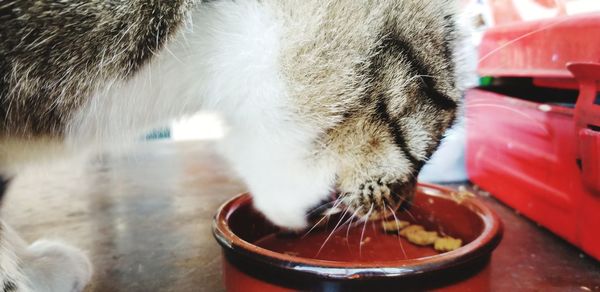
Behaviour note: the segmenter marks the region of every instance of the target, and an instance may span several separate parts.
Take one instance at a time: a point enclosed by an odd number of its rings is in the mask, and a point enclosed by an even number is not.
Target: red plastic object
[[[591,255],[600,260],[600,233],[596,231],[600,223],[600,197],[586,187],[585,180],[598,181],[597,171],[599,147],[598,133],[588,129],[583,129],[584,135],[591,134],[593,143],[584,142],[578,145],[574,119],[576,114],[571,108],[538,104],[476,89],[467,94],[466,102],[468,119],[467,167],[470,179],[475,183],[494,194],[498,198],[565,239],[578,246]],[[595,172],[585,170],[585,162],[583,171],[578,168],[577,157],[580,149],[589,155],[586,161],[596,163]]]
[[[587,187],[593,192],[600,195],[600,132],[587,129],[581,129],[579,132],[579,153],[582,164],[582,172],[583,180]]]
[[[595,11],[600,11],[600,3],[596,0],[488,0],[484,1],[489,8],[493,21],[492,25],[503,25],[520,22],[537,20],[588,13]]]
[[[588,14],[550,19],[534,22],[524,22],[503,26],[495,27],[487,31],[481,44],[480,53],[479,74],[486,76],[512,76],[546,78],[554,79],[558,78],[567,79],[572,79],[573,77],[567,68],[568,63],[577,62],[591,62],[600,63],[600,13]]]
[[[566,0],[487,0],[492,12],[495,25],[500,25],[534,19],[546,18],[567,15]]]
[[[551,104],[536,103],[477,89],[469,91],[466,98],[467,114],[467,168],[471,180],[491,192],[498,198],[600,260],[600,235],[597,231],[600,221],[600,37],[600,13],[557,18],[533,22],[522,22],[493,28],[483,37],[479,74],[497,77],[531,77],[534,85],[549,88],[580,89],[575,109]],[[556,100],[556,96],[531,96],[532,100]]]
[[[591,191],[600,195],[600,92],[600,86],[597,85],[600,80],[600,64],[588,63],[578,63],[576,64],[570,64],[568,67],[580,84],[580,92],[575,111],[575,118],[577,138],[579,146],[578,158],[582,167],[582,176],[585,184]]]

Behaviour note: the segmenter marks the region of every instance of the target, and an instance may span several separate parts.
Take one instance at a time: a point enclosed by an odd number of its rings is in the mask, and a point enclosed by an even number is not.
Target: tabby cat
[[[293,229],[305,228],[307,211],[326,199],[334,189],[339,189],[341,205],[359,216],[374,218],[410,199],[418,172],[437,147],[446,130],[455,120],[461,94],[461,43],[464,38],[459,28],[457,8],[453,0],[166,0],[0,0],[0,171],[3,190],[17,165],[86,148],[109,148],[133,140],[146,130],[204,109],[220,111],[229,126],[229,134],[222,142],[221,150],[253,192],[256,207],[276,224]],[[92,270],[89,260],[76,248],[49,241],[38,241],[28,246],[6,223],[0,223],[0,291],[81,291],[90,279]]]

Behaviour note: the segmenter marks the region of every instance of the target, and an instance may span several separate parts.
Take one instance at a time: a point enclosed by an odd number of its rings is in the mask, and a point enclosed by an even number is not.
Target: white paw
[[[40,240],[30,245],[27,249],[27,256],[22,258],[23,273],[28,280],[31,291],[58,292],[78,292],[83,290],[90,280],[92,275],[92,266],[87,256],[80,250],[74,247],[55,241]]]

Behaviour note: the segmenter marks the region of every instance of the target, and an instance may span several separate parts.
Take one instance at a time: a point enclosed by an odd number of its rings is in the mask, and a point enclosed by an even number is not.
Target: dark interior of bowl
[[[333,216],[326,220],[326,224],[309,232],[305,231],[296,233],[285,232],[266,221],[263,216],[254,210],[250,204],[244,204],[228,216],[228,225],[235,234],[243,240],[269,250],[295,257],[341,262],[388,262],[411,259],[417,259],[440,254],[430,246],[418,246],[397,235],[384,233],[378,221],[360,221],[351,218],[350,214]],[[428,230],[461,239],[464,245],[468,244],[481,235],[485,227],[484,216],[480,211],[472,205],[467,203],[458,203],[447,194],[420,188],[410,209],[397,211],[396,218],[424,226]]]

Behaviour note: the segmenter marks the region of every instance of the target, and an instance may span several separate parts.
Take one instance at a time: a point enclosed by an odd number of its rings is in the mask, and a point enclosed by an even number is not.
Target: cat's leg
[[[7,291],[23,292],[27,291],[38,292],[75,292],[82,291],[91,278],[92,266],[84,253],[76,248],[59,242],[40,240],[28,246],[6,223],[2,222],[0,226],[0,291]]]
[[[59,242],[41,240],[29,245],[11,228],[0,219],[0,292],[78,292],[83,290],[92,277],[92,266],[86,255],[78,249]]]

